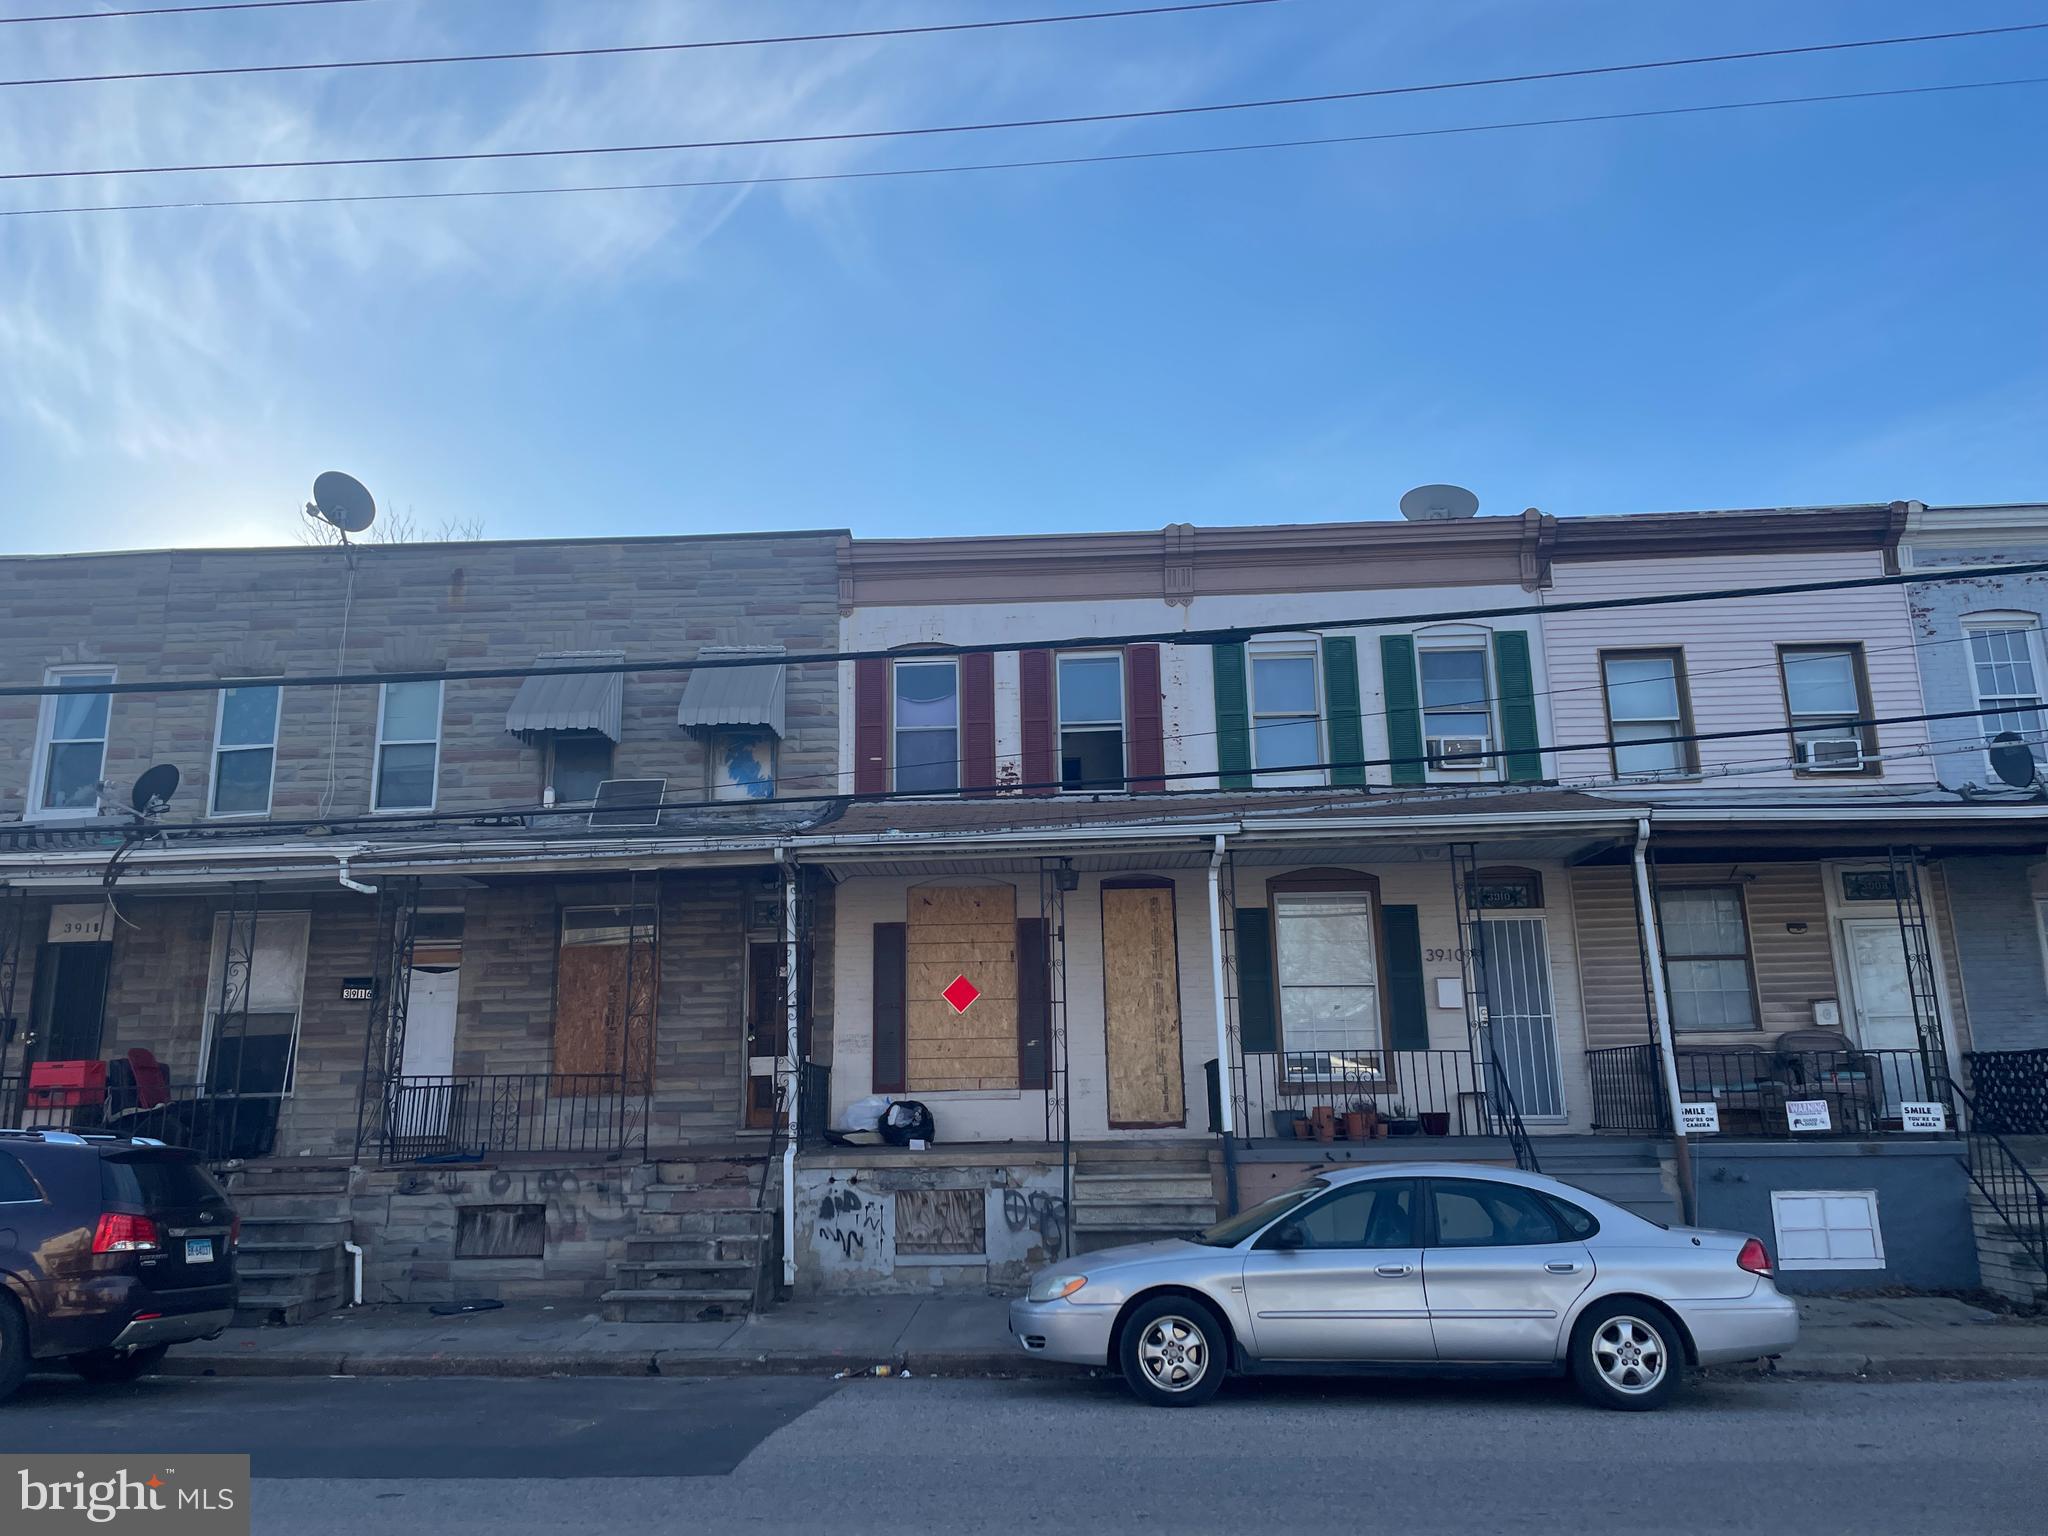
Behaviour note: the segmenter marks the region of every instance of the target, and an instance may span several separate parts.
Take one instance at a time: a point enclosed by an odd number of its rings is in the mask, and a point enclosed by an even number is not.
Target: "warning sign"
[[[963,975],[959,975],[940,994],[957,1014],[963,1014],[981,996],[981,991]]]

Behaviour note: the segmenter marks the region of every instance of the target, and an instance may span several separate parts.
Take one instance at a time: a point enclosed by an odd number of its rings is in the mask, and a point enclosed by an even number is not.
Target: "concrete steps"
[[[1971,1211],[1983,1287],[2022,1306],[2048,1304],[2048,1273],[1982,1193],[1973,1187],[1971,1191]]]
[[[236,1269],[239,1290],[234,1327],[296,1326],[336,1311],[348,1302],[348,1259],[343,1247],[351,1234],[350,1169],[261,1165],[235,1170],[229,1177],[229,1195],[242,1222]]]
[[[616,1322],[710,1322],[738,1320],[750,1314],[755,1305],[755,1292],[750,1288],[681,1288],[673,1289],[616,1289],[605,1292],[601,1299],[605,1320]]]
[[[1075,1252],[1088,1252],[1127,1243],[1184,1235],[1215,1222],[1217,1207],[1206,1144],[1106,1143],[1079,1149],[1075,1166],[1071,1228]]]
[[[1540,1139],[1534,1142],[1541,1172],[1653,1221],[1676,1225],[1681,1219],[1678,1203],[1665,1183],[1660,1155],[1654,1146],[1646,1142],[1619,1140],[1603,1144],[1577,1138],[1559,1145]]]
[[[773,1296],[778,1260],[779,1209],[759,1201],[760,1180],[769,1177],[767,1166],[753,1161],[670,1159],[656,1164],[655,1182],[644,1190],[634,1233],[623,1240],[608,1270],[609,1287],[601,1296],[602,1315],[610,1322],[681,1322],[730,1320],[747,1316]]]

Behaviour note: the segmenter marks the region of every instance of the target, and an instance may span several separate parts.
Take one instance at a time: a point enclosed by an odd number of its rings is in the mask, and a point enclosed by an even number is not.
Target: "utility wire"
[[[486,63],[648,55],[780,45],[909,37],[1192,13],[1277,4],[1283,0],[1195,0],[1185,3],[978,21],[724,39],[518,51],[134,71],[65,76],[0,79],[0,88],[47,86]]]
[[[222,3],[214,3],[0,17],[0,25],[15,25],[207,13],[289,9],[314,6],[368,3],[368,0],[222,0]]]
[[[164,201],[0,209],[0,218],[176,210],[420,202],[886,180],[1043,168],[1061,168],[1484,134],[1514,130],[1641,120],[1807,104],[1822,104],[2048,84],[2048,75],[1915,87],[1756,99],[1682,107],[1516,120],[1426,129],[1265,141],[1174,149],[860,171],[555,186],[245,198],[184,199]]]
[[[1773,56],[1780,52],[1832,51],[1850,48],[1889,46],[2048,28],[2048,22],[2004,28],[1853,41],[1791,50],[1763,50],[1458,80],[1182,106],[900,128],[843,130],[837,132],[638,144],[312,158],[298,160],[222,162],[0,173],[0,181],[54,180],[119,175],[128,176],[527,160],[886,140],[1149,120],[1283,108],[1676,68]]]
[[[920,645],[916,657],[942,657],[1030,650],[1093,649],[1147,643],[1194,646],[1236,643],[1264,634],[1296,634],[1310,630],[1387,630],[1487,619],[1671,606],[1696,603],[2048,574],[2048,560],[1828,580],[1441,610],[1104,635],[1019,639],[981,643]],[[506,680],[530,677],[613,675],[902,659],[905,652],[879,649],[732,655],[584,662],[566,666],[506,666],[261,677],[221,677],[119,681],[84,686],[46,683],[0,685],[0,698],[67,695],[162,694],[215,691],[228,686],[323,687],[401,682]]]

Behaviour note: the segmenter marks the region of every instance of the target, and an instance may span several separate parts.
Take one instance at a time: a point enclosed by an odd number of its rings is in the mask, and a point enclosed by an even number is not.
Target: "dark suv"
[[[240,1225],[224,1193],[196,1154],[148,1139],[32,1130],[0,1132],[0,1400],[18,1388],[33,1363],[65,1363],[91,1381],[128,1381],[154,1370],[169,1344],[216,1336],[229,1324],[235,1301],[234,1263]]]

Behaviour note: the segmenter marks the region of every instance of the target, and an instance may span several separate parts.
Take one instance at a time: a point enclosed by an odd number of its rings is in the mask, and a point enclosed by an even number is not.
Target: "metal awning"
[[[786,669],[780,659],[785,653],[782,646],[707,645],[700,648],[698,658],[751,657],[775,658],[770,662],[753,666],[724,666],[691,670],[679,708],[678,724],[685,727],[763,726],[780,738],[785,734]]]
[[[579,731],[597,732],[618,743],[622,733],[623,674],[616,672],[524,677],[506,716],[506,730],[527,739],[544,732]],[[536,666],[565,665],[581,662],[623,662],[622,651],[544,652],[536,658]]]

